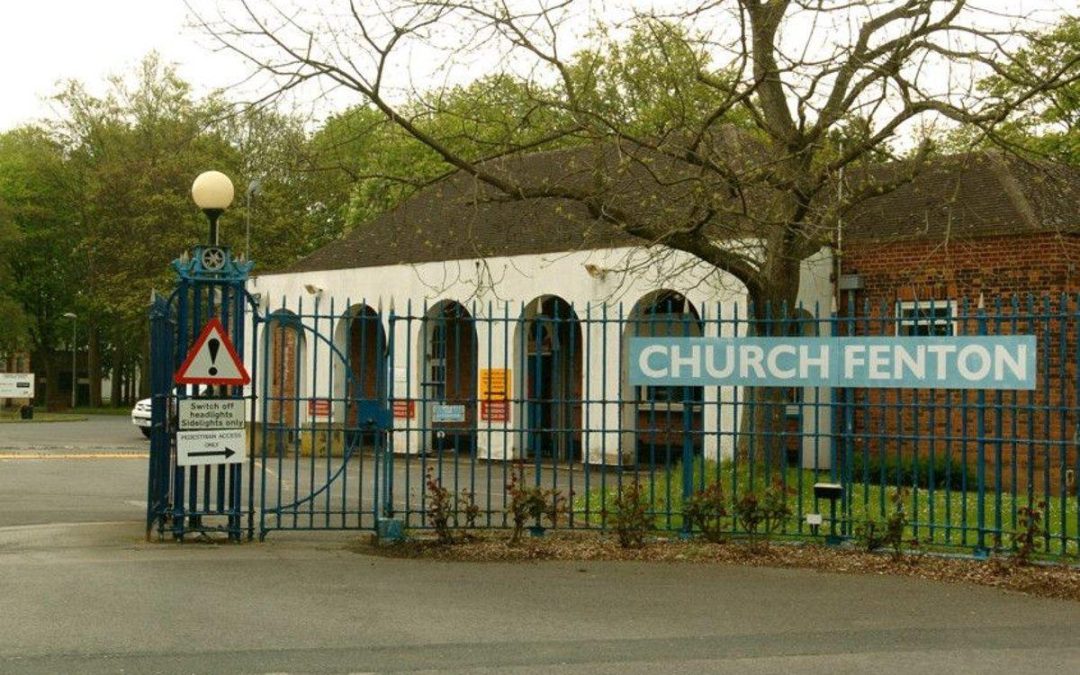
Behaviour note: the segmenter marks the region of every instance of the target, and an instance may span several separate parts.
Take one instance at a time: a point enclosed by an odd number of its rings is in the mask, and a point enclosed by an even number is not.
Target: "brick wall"
[[[896,457],[907,463],[915,451],[921,460],[945,456],[967,464],[972,481],[978,449],[978,428],[982,423],[989,487],[993,487],[999,476],[1006,491],[1016,485],[1023,494],[1031,481],[1035,492],[1058,494],[1068,471],[1076,468],[1077,346],[1080,240],[1073,236],[1043,234],[976,239],[959,242],[913,241],[887,243],[854,242],[843,257],[842,272],[861,276],[863,290],[841,294],[840,316],[857,316],[853,328],[841,321],[841,332],[865,335],[896,334],[896,302],[917,300],[922,308],[954,302],[955,332],[960,335],[987,334],[1035,333],[1039,344],[1037,388],[1034,392],[986,392],[982,409],[978,392],[912,391],[861,391],[854,394],[855,452]],[[987,319],[980,322],[978,305],[982,293]]]

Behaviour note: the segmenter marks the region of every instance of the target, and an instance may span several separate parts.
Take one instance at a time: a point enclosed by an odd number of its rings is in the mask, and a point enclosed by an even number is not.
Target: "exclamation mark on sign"
[[[209,351],[212,364],[216,363],[217,354],[220,348],[220,341],[215,338],[209,339],[207,344]],[[218,372],[218,369],[212,365],[208,371],[211,376],[216,376]]]

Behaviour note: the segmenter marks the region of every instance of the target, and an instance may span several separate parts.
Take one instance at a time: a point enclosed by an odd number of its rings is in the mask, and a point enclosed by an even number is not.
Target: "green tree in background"
[[[210,128],[221,107],[213,101],[194,102],[188,85],[153,54],[144,61],[131,81],[113,77],[104,96],[94,96],[78,83],[70,82],[56,98],[65,114],[52,130],[66,150],[68,168],[74,183],[71,196],[77,216],[78,236],[72,247],[69,260],[83,272],[81,307],[86,318],[91,404],[99,403],[101,372],[104,364],[113,372],[113,401],[128,400],[146,389],[148,328],[145,313],[151,287],[164,288],[170,284],[169,262],[199,238],[199,220],[187,193],[193,176],[231,156],[229,144]]]
[[[1072,64],[1070,82],[1065,86],[1040,92],[1030,98],[987,140],[1045,158],[1080,166],[1080,79],[1080,63],[1080,16],[1067,16],[1053,28],[1044,32],[1031,34],[1028,46],[1018,55],[1018,59],[1001,73],[988,78],[980,83],[980,87],[990,95],[1004,97],[1015,96],[1021,92],[1017,80],[1022,73],[1047,69],[1059,64]]]
[[[79,240],[77,212],[71,199],[73,180],[63,149],[45,130],[35,127],[24,127],[0,134],[0,287],[0,303],[3,319],[0,331],[0,349],[27,349],[45,375],[48,388],[57,386],[55,350],[70,348],[70,330],[63,313],[77,309],[83,298],[79,290],[84,279],[84,270],[71,259]]]

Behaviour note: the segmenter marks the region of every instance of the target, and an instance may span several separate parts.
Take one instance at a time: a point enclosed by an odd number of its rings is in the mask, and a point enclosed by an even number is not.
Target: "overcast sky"
[[[249,72],[248,67],[230,54],[211,52],[209,40],[195,29],[186,27],[187,11],[183,0],[2,0],[0,10],[0,131],[50,115],[48,97],[56,92],[60,80],[77,79],[87,84],[92,91],[101,92],[107,75],[128,73],[150,50],[157,50],[167,62],[176,64],[182,77],[194,85],[198,94],[240,82]],[[1012,11],[1045,10],[1052,16],[1077,9],[1078,0],[991,0]],[[203,2],[213,4],[213,0],[195,0],[196,4]],[[597,0],[597,6],[604,7],[604,0]]]
[[[227,56],[211,52],[195,30],[185,28],[186,7],[180,0],[2,0],[0,13],[0,131],[48,115],[50,109],[46,99],[56,91],[59,80],[79,79],[98,92],[106,76],[130,71],[148,52],[156,49],[166,60],[177,64],[184,79],[206,90],[227,85],[239,80],[245,72],[242,64]]]

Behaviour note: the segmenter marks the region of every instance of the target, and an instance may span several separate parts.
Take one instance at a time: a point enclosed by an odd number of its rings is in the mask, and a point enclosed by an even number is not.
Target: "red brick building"
[[[912,334],[965,335],[1031,333],[1038,337],[1038,383],[1035,392],[996,392],[892,391],[860,392],[855,407],[855,449],[904,457],[915,447],[924,460],[943,452],[970,465],[981,450],[995,480],[1000,475],[1006,489],[1034,484],[1036,491],[1076,490],[1077,337],[1080,246],[1080,173],[1069,167],[1031,163],[994,153],[979,153],[946,158],[930,166],[911,183],[864,204],[841,235],[837,283],[839,302],[841,332],[867,335]],[[981,431],[984,443],[971,442]],[[893,439],[882,445],[874,436]]]

